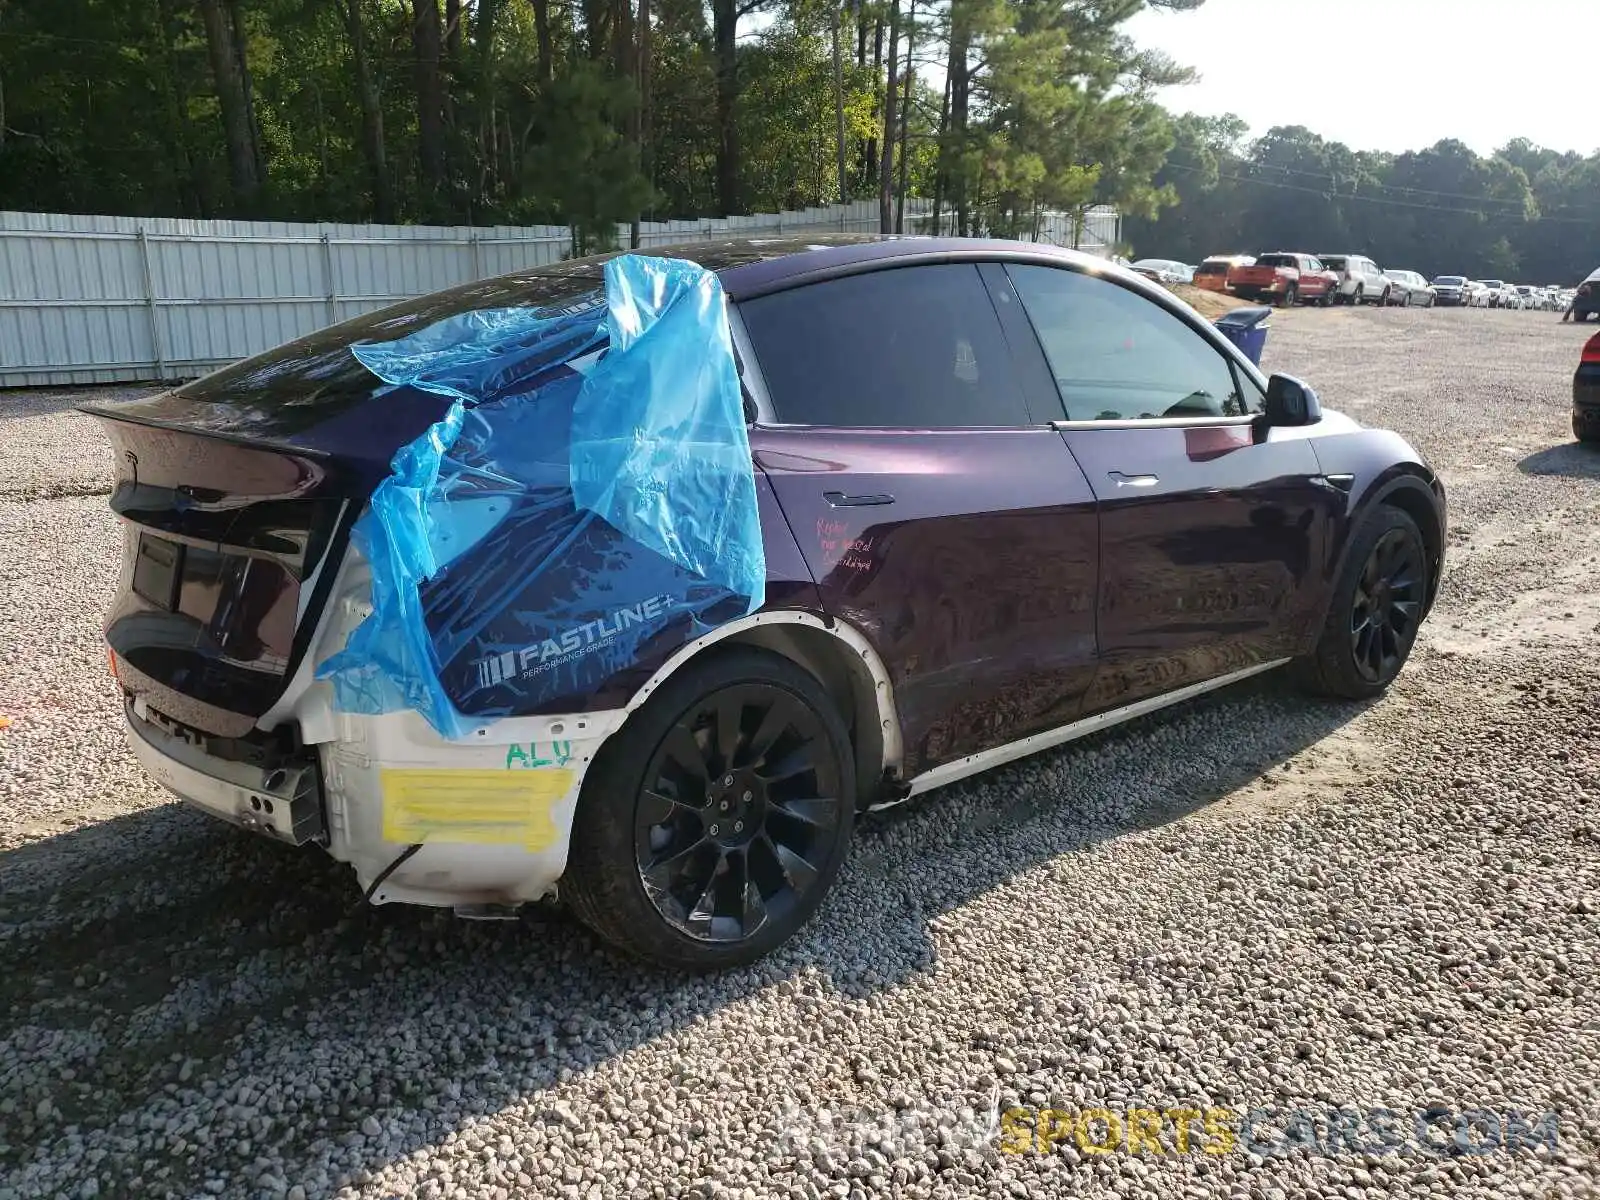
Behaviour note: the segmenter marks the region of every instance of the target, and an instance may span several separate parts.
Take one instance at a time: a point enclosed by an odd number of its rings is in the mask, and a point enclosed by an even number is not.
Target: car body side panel
[[[951,759],[1066,723],[1076,717],[1096,664],[1095,613],[1099,532],[1093,493],[1053,429],[1043,428],[928,431],[759,427],[751,433],[758,463],[773,482],[818,584],[826,611],[862,630],[889,668],[902,726],[906,778]]]
[[[818,589],[767,477],[758,469],[755,478],[767,569],[766,596],[763,612],[795,608],[818,615],[823,611]],[[685,640],[684,631],[671,626],[663,635],[641,645],[632,663],[586,693],[554,696],[525,715],[622,708],[666,660],[681,648]]]
[[[1099,623],[1102,665],[1086,700],[1086,711],[1112,708],[1287,656],[1321,598],[1319,585],[1327,528],[1337,501],[1316,479],[1316,457],[1304,439],[1256,442],[1250,422],[1236,424],[1102,428],[1065,426],[1062,433],[1101,501],[1102,554]]]

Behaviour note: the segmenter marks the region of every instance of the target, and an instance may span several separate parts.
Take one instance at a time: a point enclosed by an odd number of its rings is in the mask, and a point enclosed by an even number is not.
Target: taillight
[[[1587,364],[1595,364],[1600,363],[1600,332],[1589,338],[1582,351],[1581,362]]]

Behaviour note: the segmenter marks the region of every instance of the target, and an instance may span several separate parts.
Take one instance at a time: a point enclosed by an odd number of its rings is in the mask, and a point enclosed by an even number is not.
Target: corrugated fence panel
[[[471,228],[227,221],[0,212],[0,387],[188,378],[323,327],[412,297],[485,277],[548,266],[571,256],[571,230],[561,226]],[[876,232],[880,221],[876,199],[801,211],[640,223],[640,248],[654,250],[680,244],[746,238]],[[1076,242],[1090,252],[1108,253],[1118,233],[1116,212],[1097,208],[1083,219]],[[953,232],[953,217],[944,213],[934,231],[929,200],[911,199],[904,206],[907,233]],[[1064,214],[1045,214],[1037,240],[1073,245],[1073,221]],[[619,224],[617,244],[628,245],[631,230]]]

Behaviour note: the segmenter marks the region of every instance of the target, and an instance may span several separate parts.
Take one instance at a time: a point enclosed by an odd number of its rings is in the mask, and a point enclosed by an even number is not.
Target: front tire
[[[1427,600],[1430,582],[1425,543],[1417,523],[1403,510],[1382,504],[1367,515],[1352,535],[1348,556],[1334,588],[1326,620],[1313,653],[1295,663],[1302,684],[1314,693],[1345,699],[1366,699],[1383,693],[1402,669],[1413,647]]]
[[[561,893],[578,917],[604,939],[627,954],[673,970],[708,971],[745,964],[762,957],[794,935],[813,915],[845,859],[854,818],[856,769],[849,734],[830,695],[811,674],[779,655],[744,647],[713,654],[673,676],[606,742],[583,784]]]

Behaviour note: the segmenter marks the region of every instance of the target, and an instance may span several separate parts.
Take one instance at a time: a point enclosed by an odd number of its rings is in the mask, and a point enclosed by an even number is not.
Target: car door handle
[[[1112,471],[1107,474],[1120,487],[1128,487],[1145,488],[1154,486],[1160,482],[1158,476],[1151,474],[1128,475],[1117,471]]]
[[[834,507],[843,507],[885,505],[894,503],[895,499],[892,494],[869,494],[849,495],[836,491],[827,491],[823,495],[828,504]]]

